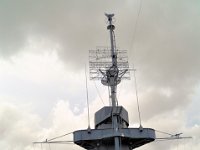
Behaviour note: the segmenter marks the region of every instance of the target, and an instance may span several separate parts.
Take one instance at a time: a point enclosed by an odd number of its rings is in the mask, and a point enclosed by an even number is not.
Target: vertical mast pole
[[[112,23],[112,17],[115,15],[113,14],[105,14],[107,17],[109,22],[109,26],[108,24],[107,28],[110,32],[111,51],[112,63],[112,65],[108,71],[109,76],[107,76],[109,81],[108,87],[109,85],[111,88],[111,95],[112,105],[113,109],[115,109],[117,105],[117,97],[116,99],[117,92],[118,72],[117,61],[116,46],[114,44],[114,35],[113,35],[115,27]],[[118,116],[114,115],[113,116],[112,120],[114,132],[117,133],[118,131]],[[120,146],[119,143],[120,137],[116,136],[114,137],[115,149],[116,150],[120,150]]]
[[[113,38],[114,40],[113,36],[113,32],[115,28],[115,27],[112,23],[112,19],[113,15],[106,15],[108,16],[109,26],[108,25],[107,29],[110,30],[110,35],[111,49],[112,61],[112,65],[117,65],[116,62],[115,57],[113,56],[117,55],[115,53],[114,41]]]
[[[116,47],[114,44],[114,36],[113,34],[115,27],[112,23],[112,17],[115,15],[113,14],[106,14],[107,18],[108,18],[109,24],[107,27],[107,28],[110,32],[110,36],[111,48],[112,66],[109,71],[109,73],[112,77],[109,78],[110,81],[111,93],[112,106],[114,107],[117,106],[116,93],[117,93],[116,88],[117,90],[117,85],[118,73],[117,60]]]

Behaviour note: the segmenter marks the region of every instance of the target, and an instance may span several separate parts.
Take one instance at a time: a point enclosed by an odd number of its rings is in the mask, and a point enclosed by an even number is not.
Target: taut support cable
[[[89,105],[89,101],[88,90],[87,79],[86,66],[85,64],[85,80],[86,84],[85,82],[86,88],[86,93],[87,99],[87,103],[88,117],[88,129],[90,129],[90,116]]]
[[[139,118],[140,127],[142,128],[141,117],[140,107],[139,104],[139,100],[137,87],[136,74],[135,75],[136,69],[133,70],[135,85],[134,83],[135,87],[135,91],[137,102],[137,106]]]

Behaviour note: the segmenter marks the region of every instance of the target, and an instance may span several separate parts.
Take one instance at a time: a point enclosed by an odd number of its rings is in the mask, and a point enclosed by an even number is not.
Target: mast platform
[[[138,128],[124,128],[118,129],[117,133],[116,130],[115,132],[112,128],[110,129],[101,129],[83,130],[75,131],[74,134],[74,143],[84,148],[89,150],[96,149],[96,148],[100,150],[109,149],[113,149],[114,142],[114,138],[119,136],[121,148],[124,150],[128,150],[136,148],[153,141],[155,140],[155,130],[150,128],[143,128],[142,131]]]
[[[128,128],[129,124],[128,116],[128,112],[121,106],[117,106],[114,108],[110,106],[105,106],[95,113],[95,129],[79,130],[74,132],[74,143],[86,149],[91,150],[105,150],[103,149],[109,150],[113,149],[113,145],[115,145],[115,138],[118,137],[121,149],[122,150],[128,150],[136,148],[153,141],[155,140],[155,130],[150,128]],[[116,128],[112,127],[114,126],[112,120],[113,116],[117,117],[118,123],[118,127]]]

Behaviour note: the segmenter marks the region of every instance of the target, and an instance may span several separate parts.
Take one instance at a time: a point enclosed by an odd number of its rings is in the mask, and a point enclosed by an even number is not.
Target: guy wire
[[[155,130],[156,132],[168,135],[173,136],[173,134],[163,131],[157,130]]]
[[[135,25],[133,31],[133,35],[130,49],[131,51],[133,47],[135,42],[136,34],[137,29],[140,15],[141,14],[142,4],[142,0],[138,0],[140,1],[139,8],[136,20]]]
[[[140,14],[141,14],[142,6],[143,3],[142,0],[139,0],[139,7],[136,20],[135,23],[135,27],[134,25],[132,40],[130,49],[130,53],[132,49],[134,49],[135,40],[136,36],[136,33],[138,25]],[[141,116],[139,104],[139,101],[137,87],[136,75],[135,71],[136,71],[134,68],[133,73],[134,71],[133,75],[134,74],[135,87],[136,95],[137,103],[138,113],[139,117],[140,127],[142,127],[141,122]]]
[[[35,150],[35,144],[33,142],[32,146],[34,150]]]
[[[109,101],[109,105],[111,105],[111,103],[110,92],[109,85],[108,87],[108,95]]]
[[[48,140],[46,141],[48,142],[52,141],[56,139],[61,138],[68,135],[72,134],[74,132],[68,132],[70,133],[66,133],[66,134],[55,137]]]
[[[139,120],[140,126],[142,126],[141,120],[141,116],[139,103],[138,92],[137,87],[136,74],[135,75],[136,70],[134,69],[133,71],[135,84],[135,91],[137,102],[137,106],[138,110]]]
[[[49,146],[49,150],[51,150],[51,148],[50,144],[48,144]]]
[[[98,89],[95,81],[93,80],[95,87],[97,91],[97,93],[103,104],[105,107],[105,104],[100,93]]]
[[[89,100],[88,95],[88,90],[87,79],[86,66],[85,64],[85,77],[86,81],[85,79],[86,84],[85,82],[86,87],[86,91],[87,101],[88,115],[88,129],[90,129],[90,116],[89,113],[90,115],[89,106],[89,102],[88,98]]]

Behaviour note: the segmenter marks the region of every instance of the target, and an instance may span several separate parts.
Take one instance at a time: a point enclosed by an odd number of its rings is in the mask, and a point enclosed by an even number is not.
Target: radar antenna
[[[128,128],[129,124],[128,116],[128,112],[122,106],[118,106],[117,97],[117,86],[121,81],[123,79],[130,79],[130,71],[128,62],[127,51],[125,50],[120,50],[116,47],[115,36],[115,32],[114,34],[115,27],[113,24],[113,20],[114,14],[105,14],[108,21],[107,30],[109,31],[110,39],[110,47],[98,47],[97,50],[89,50],[89,60],[90,80],[101,80],[101,82],[104,86],[108,86],[110,90],[111,106],[106,106],[99,110],[95,114],[95,128],[89,131],[85,130],[74,131],[74,143],[86,149],[97,149],[102,150],[106,149],[111,150],[129,150],[138,147],[155,140],[155,130],[148,128]]]
[[[72,142],[88,150],[106,150],[131,150],[151,142],[155,140],[161,140],[159,141],[175,139],[192,138],[190,137],[183,137],[179,136],[183,133],[171,134],[153,129],[149,128],[144,128],[141,126],[137,128],[129,128],[129,124],[128,113],[122,106],[118,106],[117,97],[117,86],[121,81],[123,79],[130,79],[130,71],[128,62],[127,51],[125,50],[119,50],[116,46],[114,30],[115,30],[115,26],[113,24],[113,20],[114,14],[105,14],[108,20],[107,30],[109,30],[110,38],[110,47],[100,47],[95,50],[89,50],[89,58],[90,80],[101,80],[101,83],[111,89],[109,93],[111,100],[111,106],[106,106],[102,108],[95,113],[95,129],[90,129],[89,112],[88,108],[88,129],[84,130],[79,130],[59,136],[54,138],[48,139],[42,142],[34,142],[34,144],[52,144],[72,144]],[[55,141],[56,139],[64,137],[72,133],[73,133],[73,141]],[[169,136],[165,137],[156,138],[155,132],[156,132],[166,134]],[[86,90],[87,88],[87,75],[86,77]],[[87,96],[87,103],[88,101],[88,94]],[[140,126],[141,124],[141,119],[140,121]]]
[[[111,89],[111,99],[112,101],[111,106],[115,107],[116,105],[117,107],[117,97],[116,99],[117,91],[117,86],[121,81],[121,79],[130,79],[130,74],[128,61],[127,52],[126,50],[117,50],[115,43],[115,39],[114,32],[115,27],[112,20],[113,20],[114,14],[105,14],[108,20],[108,23],[107,30],[109,30],[110,36],[110,49],[108,48],[99,48],[96,50],[89,50],[90,56],[89,55],[90,61],[89,60],[90,67],[90,79],[101,79],[101,83],[106,86],[109,86]]]

